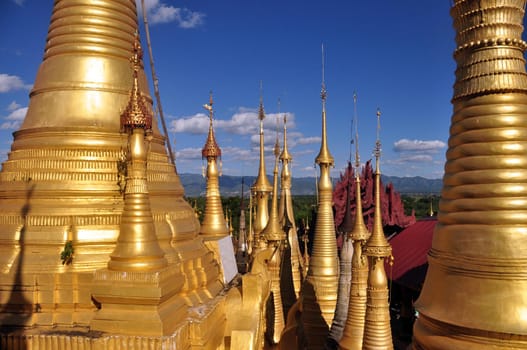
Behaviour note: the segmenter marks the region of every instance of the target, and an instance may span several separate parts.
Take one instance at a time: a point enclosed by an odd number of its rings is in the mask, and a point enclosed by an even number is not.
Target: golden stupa
[[[253,201],[254,209],[254,215],[251,227],[252,231],[252,251],[266,247],[265,240],[261,235],[262,230],[265,228],[269,219],[269,196],[273,188],[267,177],[265,164],[264,143],[264,134],[263,121],[265,118],[265,114],[262,95],[260,99],[258,115],[259,121],[259,165],[257,178],[251,188],[252,197],[254,197]]]
[[[209,103],[203,106],[209,113],[209,129],[207,139],[202,151],[202,157],[207,160],[206,175],[207,182],[205,207],[203,219],[201,223],[200,234],[206,238],[213,237],[221,237],[229,234],[229,227],[224,216],[219,187],[219,181],[220,171],[218,162],[221,157],[221,150],[216,141],[214,133],[213,120],[213,101],[211,92]]]
[[[267,259],[267,266],[271,279],[271,293],[273,305],[272,310],[267,310],[268,314],[274,316],[267,322],[267,333],[271,344],[278,344],[285,325],[285,321],[281,285],[281,279],[284,278],[282,274],[283,256],[285,245],[287,238],[279,219],[278,206],[278,167],[280,150],[277,136],[276,144],[274,148],[275,162],[273,173],[273,185],[271,209],[270,216],[267,224],[261,233],[262,237],[267,243],[267,249],[270,255]]]
[[[323,73],[321,96],[322,104],[322,136],[320,152],[315,159],[320,168],[320,178],[318,184],[318,207],[314,235],[313,249],[309,261],[309,267],[306,278],[302,287],[302,312],[301,319],[304,338],[308,349],[319,349],[323,347],[334,317],[337,297],[339,270],[337,248],[335,236],[335,228],[332,207],[332,184],[330,176],[330,167],[334,165],[334,159],[329,150],[327,142],[326,119],[326,90]]]
[[[385,269],[385,259],[391,256],[391,247],[384,234],[382,223],[380,192],[382,190],[380,184],[380,163],[381,145],[379,137],[380,121],[380,112],[378,109],[377,114],[377,139],[374,153],[376,160],[375,183],[375,201],[374,218],[372,232],[363,249],[363,253],[368,259],[368,270],[367,297],[363,339],[362,349],[367,350],[373,349],[384,350],[393,349],[390,321],[389,299],[389,295],[387,275]]]
[[[289,151],[287,144],[287,118],[284,114],[283,121],[283,148],[280,154],[280,160],[282,164],[281,179],[281,190],[279,210],[280,216],[280,220],[282,227],[286,230],[288,238],[288,248],[289,264],[291,267],[291,276],[293,287],[293,291],[294,295],[291,295],[292,302],[298,298],[300,294],[302,279],[304,268],[299,245],[297,233],[297,228],[294,215],[292,195],[291,192],[292,183],[290,165],[291,167],[292,156]]]
[[[414,349],[527,349],[527,280],[526,276],[527,246],[525,235],[527,228],[526,196],[527,172],[526,132],[527,110],[527,78],[524,55],[526,44],[522,38],[526,2],[522,0],[468,1],[455,0],[451,11],[456,31],[456,49],[453,55],[457,63],[449,144],[437,224],[428,258],[429,266],[423,289],[416,305],[419,315],[414,327]]]
[[[263,312],[269,293],[269,279],[264,272],[239,277],[230,288],[223,284],[218,263],[199,235],[200,226],[191,207],[183,198],[184,192],[174,165],[169,159],[165,140],[152,116],[152,100],[148,91],[137,33],[138,29],[135,0],[55,0],[44,57],[31,92],[27,115],[20,129],[15,133],[11,150],[0,174],[0,258],[2,269],[0,278],[0,335],[0,349],[112,349],[121,348],[212,349],[228,347],[232,349],[258,349],[263,343]]]

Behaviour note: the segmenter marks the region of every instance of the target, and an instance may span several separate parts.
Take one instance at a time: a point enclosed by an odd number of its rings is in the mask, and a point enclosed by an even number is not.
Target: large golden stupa
[[[11,150],[0,174],[0,324],[0,349],[71,349],[80,346],[85,349],[113,349],[117,347],[184,349],[192,348],[215,349],[227,342],[234,348],[257,348],[262,342],[259,316],[268,286],[249,274],[238,280],[238,286],[227,289],[220,277],[218,263],[199,235],[200,226],[191,207],[183,198],[184,192],[174,165],[169,159],[164,137],[160,133],[155,119],[147,125],[139,124],[130,128],[126,118],[152,118],[152,104],[143,67],[141,47],[137,39],[138,26],[135,0],[58,0],[54,3],[44,56],[31,92],[27,115],[20,129],[15,133]],[[138,127],[145,129],[143,135],[137,131]]]

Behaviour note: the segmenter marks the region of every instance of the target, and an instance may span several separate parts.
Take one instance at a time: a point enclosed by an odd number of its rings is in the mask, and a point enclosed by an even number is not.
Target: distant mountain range
[[[383,184],[393,183],[395,190],[402,194],[439,194],[442,187],[442,179],[427,179],[419,176],[411,177],[402,177],[381,175]],[[179,175],[187,197],[197,197],[205,194],[206,188],[206,183],[205,178],[198,174],[183,173]],[[220,177],[220,191],[222,195],[228,197],[241,195],[242,176],[234,176],[224,175]],[[313,177],[300,177],[292,179],[292,195],[315,195],[316,187],[316,179]],[[247,196],[249,189],[255,180],[255,176],[244,176],[244,191]],[[272,181],[272,176],[268,175],[269,180]],[[338,182],[338,178],[334,178],[334,182]]]

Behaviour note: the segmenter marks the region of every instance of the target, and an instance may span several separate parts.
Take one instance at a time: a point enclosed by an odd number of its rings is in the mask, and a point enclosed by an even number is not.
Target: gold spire
[[[391,255],[391,248],[384,235],[382,224],[382,220],[380,194],[381,189],[380,182],[380,163],[381,145],[379,137],[380,125],[380,110],[377,110],[377,137],[376,146],[374,152],[376,160],[375,187],[375,202],[374,221],[372,233],[365,246],[364,253],[369,258],[369,272],[367,292],[367,302],[364,328],[363,345],[363,350],[376,349],[393,349],[393,344],[391,335],[387,277],[384,267],[384,259]]]
[[[150,204],[147,182],[147,173],[146,164],[148,151],[145,142],[145,129],[151,129],[152,117],[145,105],[143,98],[139,94],[137,75],[140,68],[139,63],[142,57],[138,33],[136,32],[133,55],[131,59],[134,77],[129,104],[121,115],[122,128],[128,133],[129,155],[123,210],[121,217],[120,232],[114,251],[110,255],[110,260],[108,264],[108,269],[122,271],[134,271],[157,270],[166,266],[167,262],[157,240]]]
[[[431,196],[430,198],[429,211],[428,215],[431,217],[435,216],[434,215],[433,204],[433,197]]]
[[[285,233],[282,228],[280,224],[278,210],[278,168],[279,144],[276,144],[274,152],[275,156],[275,162],[273,174],[273,188],[271,206],[271,211],[269,219],[267,224],[261,234],[267,241],[280,241],[285,240]]]
[[[526,317],[527,280],[525,276],[527,256],[527,215],[525,201],[527,194],[527,156],[525,135],[527,115],[527,79],[524,54],[526,43],[522,40],[526,1],[508,0],[496,1],[465,1],[455,0],[450,11],[456,32],[456,49],[453,55],[457,63],[449,141],[439,211],[431,249],[428,256],[429,267],[422,291],[416,305],[419,315],[414,327],[414,349],[430,349],[444,347],[454,350],[465,349],[513,349],[527,348]]]
[[[292,159],[292,155],[289,152],[287,144],[287,116],[285,113],[283,119],[284,120],[284,124],[283,131],[284,129],[283,143],[284,143],[282,152],[280,155],[280,159],[282,162],[285,161],[289,161],[289,163]]]
[[[269,268],[271,275],[271,291],[273,295],[274,317],[272,328],[272,340],[276,345],[279,341],[285,325],[281,287],[280,283],[281,277],[281,268],[283,257],[284,243],[286,235],[281,226],[279,221],[278,210],[278,168],[279,144],[278,147],[275,147],[275,164],[273,174],[273,191],[270,217],[266,226],[260,235],[267,240],[268,247],[273,250],[272,256],[269,260]]]
[[[324,52],[324,47],[322,43],[322,80],[321,89],[322,111],[322,134],[321,147],[319,153],[314,161],[318,164],[327,164],[333,167],[334,163],[334,159],[329,150],[327,143],[326,120],[326,103],[327,93],[324,78],[324,59],[325,61]]]
[[[325,101],[326,93],[324,81],[322,81],[322,106],[323,110],[322,117],[322,142],[321,151],[316,160],[320,168],[320,178],[318,184],[318,206],[313,245],[309,268],[303,287],[303,306],[302,321],[308,349],[319,349],[323,346],[333,319],[336,305],[338,284],[338,260],[332,204],[332,183],[330,175],[330,167],[333,163],[333,159],[330,155],[326,144]]]
[[[280,215],[280,221],[283,227],[288,227],[288,239],[291,252],[292,278],[295,296],[298,298],[300,294],[303,269],[305,271],[304,262],[302,259],[298,240],[296,223],[294,216],[291,189],[291,183],[290,162],[292,161],[292,157],[287,148],[287,118],[285,113],[283,119],[284,124],[283,129],[284,134],[283,139],[284,144],[283,149],[280,155],[280,159],[282,163],[281,180],[281,186],[280,207],[279,211]]]
[[[354,114],[355,138],[354,142],[355,146],[355,198],[356,208],[354,225],[352,230],[347,237],[353,241],[353,253],[351,265],[351,276],[350,295],[346,322],[339,345],[343,350],[347,350],[351,349],[358,350],[362,349],[362,342],[364,330],[367,296],[368,266],[368,261],[362,252],[366,241],[370,235],[364,222],[362,207],[360,177],[360,163],[359,150],[358,127],[358,117],[356,108],[357,102],[357,96],[354,92]]]
[[[260,137],[259,150],[260,154],[258,174],[254,184],[253,183],[252,190],[255,192],[266,192],[268,193],[272,191],[272,185],[270,184],[266,174],[265,160],[264,147],[264,134],[263,121],[265,118],[265,113],[263,103],[263,98],[261,94],[260,98],[258,115],[259,123],[259,133]]]
[[[253,246],[263,248],[264,244],[263,239],[260,234],[267,224],[269,218],[268,197],[272,189],[266,174],[265,164],[264,143],[264,139],[263,122],[265,115],[263,104],[263,98],[261,92],[258,117],[260,122],[260,127],[259,131],[260,137],[260,157],[258,173],[257,177],[251,189],[256,201],[255,205],[256,207],[256,212],[255,219],[253,223],[254,238]]]
[[[138,75],[141,68],[142,56],[143,52],[140,44],[138,31],[137,30],[133,47],[134,51],[130,60],[133,70],[133,84],[129,101],[127,106],[121,115],[121,128],[124,130],[131,130],[137,128],[142,128],[149,131],[152,127],[152,113],[147,106],[143,96],[141,96],[138,80]]]
[[[210,94],[209,103],[203,106],[209,113],[209,118],[210,122],[207,140],[202,150],[202,156],[207,158],[207,166],[206,175],[207,179],[206,200],[203,219],[200,230],[200,234],[204,236],[225,236],[229,234],[229,226],[223,211],[219,186],[219,175],[217,158],[221,156],[221,151],[216,142],[213,129],[213,101],[211,92]]]

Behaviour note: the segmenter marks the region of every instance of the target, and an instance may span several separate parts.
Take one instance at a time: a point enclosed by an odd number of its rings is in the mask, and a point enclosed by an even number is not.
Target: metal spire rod
[[[321,93],[321,97],[323,104],[323,108],[325,111],[325,102],[327,95],[327,93],[325,85],[325,59],[324,50],[324,46],[323,42],[321,47],[322,63],[322,82]]]
[[[358,140],[359,136],[358,131],[358,123],[357,102],[357,95],[355,91],[353,96],[354,104],[354,117],[355,137],[355,142],[354,140],[355,146],[355,159],[356,177],[359,177],[358,173],[359,173],[360,162],[359,149],[359,144]]]
[[[144,0],[141,0],[141,7],[145,29],[146,36],[148,49],[149,53],[149,58],[154,89],[154,93],[156,97],[157,107],[162,125],[163,129],[164,135],[166,139],[168,151],[172,165],[174,166],[177,174],[177,170],[175,162],[175,157],[171,145],[169,136],[168,131],[164,117],[159,90],[158,79],[155,72],[153,54],[152,50],[146,11],[145,12],[145,7]]]

